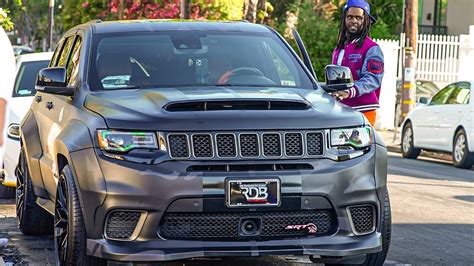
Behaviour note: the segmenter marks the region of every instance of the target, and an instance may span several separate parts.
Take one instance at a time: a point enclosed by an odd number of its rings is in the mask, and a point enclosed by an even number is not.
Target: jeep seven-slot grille
[[[245,159],[302,158],[321,156],[324,154],[324,134],[320,131],[301,132],[249,132],[215,133],[168,133],[168,144],[170,157],[177,159]]]
[[[316,236],[321,235],[327,235],[333,233],[337,226],[335,215],[329,210],[316,210],[314,211],[297,211],[275,212],[256,212],[248,213],[244,212],[212,213],[165,213],[161,221],[159,229],[160,235],[166,239],[185,240],[208,240],[231,241],[242,239],[239,235],[239,224],[242,218],[251,217],[261,219],[261,228],[257,237],[261,240],[289,238],[299,238],[311,236],[307,230],[297,230],[285,229],[289,225],[306,225],[311,223],[317,226]]]

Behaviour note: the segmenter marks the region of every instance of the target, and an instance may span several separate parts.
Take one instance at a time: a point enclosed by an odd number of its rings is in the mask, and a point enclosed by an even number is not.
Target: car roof
[[[97,21],[94,23],[86,23],[92,26],[94,33],[108,33],[131,32],[143,32],[169,30],[181,30],[185,31],[189,30],[218,31],[248,32],[263,33],[268,33],[271,31],[265,26],[244,21],[203,21],[181,20],[167,20],[159,19],[157,20],[134,20],[112,21],[105,22]]]
[[[29,62],[34,61],[51,60],[53,53],[54,52],[41,52],[37,53],[32,53],[19,55],[17,58],[17,62]]]

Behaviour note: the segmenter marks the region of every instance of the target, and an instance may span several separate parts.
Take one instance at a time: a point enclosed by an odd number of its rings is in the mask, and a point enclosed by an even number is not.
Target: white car
[[[32,101],[36,92],[35,87],[37,75],[40,69],[47,67],[52,56],[53,52],[47,52],[43,53],[36,53],[21,55],[17,57],[17,69],[14,87],[12,90],[12,98],[8,104],[9,114],[5,124],[7,128],[7,137],[4,141],[3,168],[4,179],[3,184],[7,187],[4,196],[10,198],[14,196],[16,184],[15,168],[18,162],[20,148],[19,135],[19,124],[29,109]]]
[[[450,84],[441,90],[425,105],[419,106],[409,113],[402,125],[402,136],[401,147],[403,157],[416,159],[422,150],[448,152],[452,153],[453,162],[456,167],[463,168],[471,168],[474,163],[474,93],[471,92],[474,85],[474,81],[463,81]]]

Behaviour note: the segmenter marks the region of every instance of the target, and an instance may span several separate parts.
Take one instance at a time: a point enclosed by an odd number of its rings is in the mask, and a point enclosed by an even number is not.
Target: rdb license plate
[[[226,185],[226,203],[228,207],[238,207],[261,206],[280,206],[280,179],[255,179],[253,180],[227,180]]]

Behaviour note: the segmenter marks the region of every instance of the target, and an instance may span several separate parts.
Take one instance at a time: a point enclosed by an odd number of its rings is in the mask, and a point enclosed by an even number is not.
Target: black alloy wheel
[[[56,256],[57,265],[63,265],[67,262],[68,238],[69,234],[68,233],[69,228],[68,223],[69,215],[68,198],[68,194],[67,185],[65,180],[62,175],[58,182],[57,191],[55,207],[54,224],[54,236]]]
[[[24,179],[25,169],[26,165],[25,167],[24,155],[23,157],[21,153],[20,156],[18,164],[16,168],[17,183],[16,186],[16,211],[17,223],[19,227],[22,222],[24,217],[23,215],[25,202],[25,183]]]

